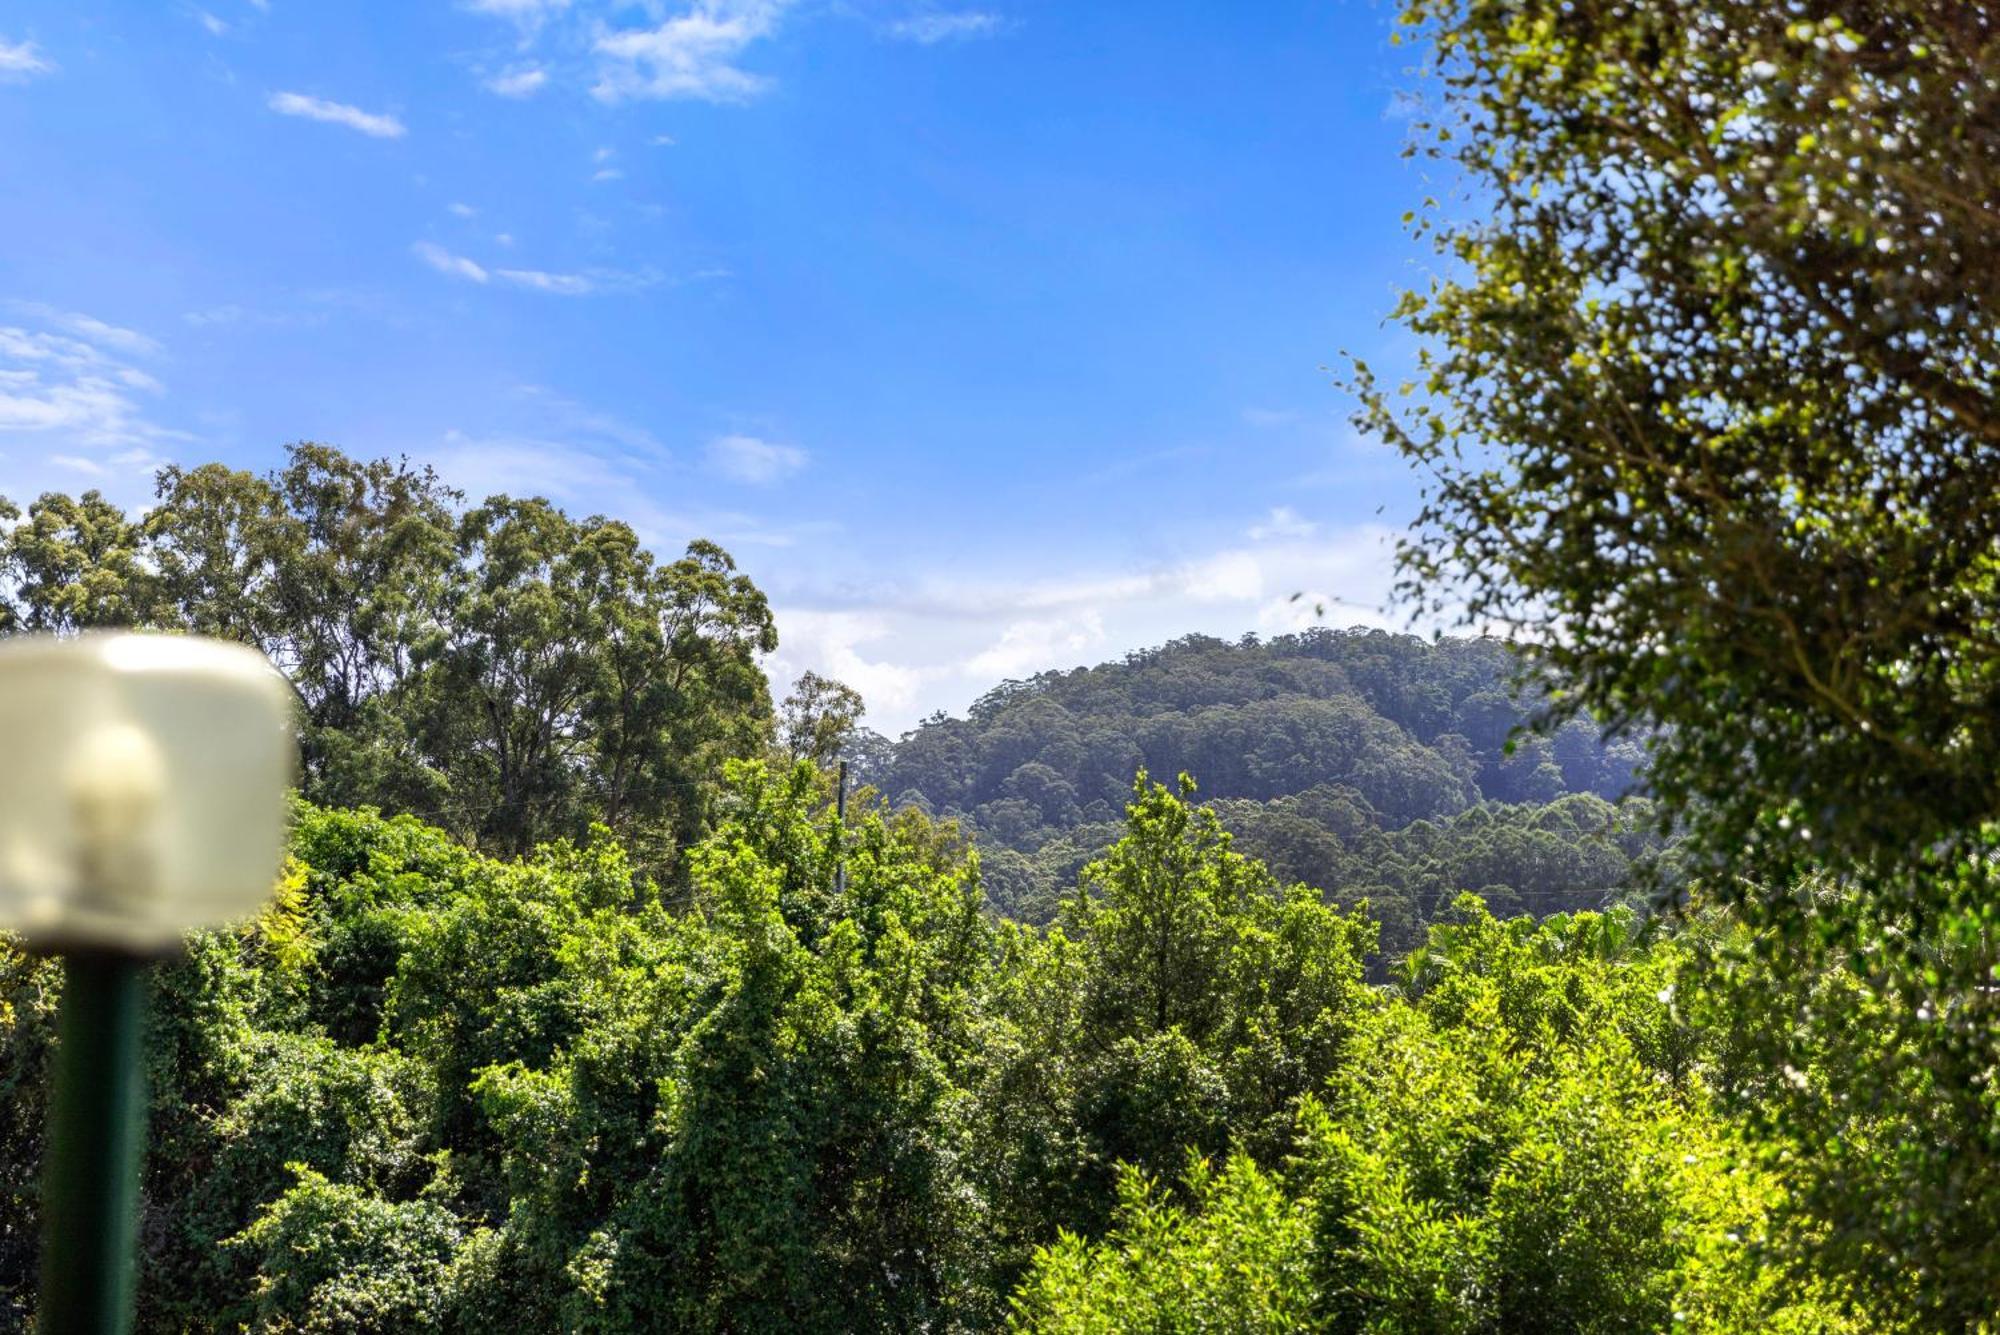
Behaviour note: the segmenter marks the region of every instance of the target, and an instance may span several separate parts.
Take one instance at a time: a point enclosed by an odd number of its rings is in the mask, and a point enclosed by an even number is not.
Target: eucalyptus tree
[[[144,559],[142,530],[121,509],[94,489],[76,497],[49,492],[28,505],[25,513],[0,496],[0,521],[10,524],[0,535],[0,630],[63,632],[148,625],[157,617],[157,585]]]
[[[695,835],[725,758],[757,755],[769,738],[771,705],[757,656],[776,647],[775,629],[765,597],[718,546],[696,541],[681,560],[660,567],[626,524],[597,517],[574,521],[547,501],[500,497],[466,513],[456,537],[465,583],[452,610],[437,661],[436,708],[427,721],[432,750],[456,760],[460,803],[473,814],[475,832],[498,849],[516,852],[599,819],[656,855],[661,840]]]
[[[724,760],[763,754],[772,734],[772,704],[760,661],[778,642],[766,597],[719,546],[697,538],[677,560],[657,560],[628,525],[596,516],[578,520],[543,498],[492,497],[475,506],[430,468],[392,459],[358,460],[322,443],[292,444],[283,466],[263,475],[214,463],[159,470],[154,507],[135,518],[97,492],[43,495],[22,513],[0,500],[0,629],[68,633],[104,626],[142,626],[236,639],[259,648],[290,680],[298,698],[307,794],[315,800],[412,812],[506,854],[605,823],[626,840],[646,871],[660,872],[703,834]],[[831,700],[858,718],[858,697]],[[819,725],[836,737],[842,724],[831,714]]]
[[[260,648],[291,680],[300,700],[307,787],[323,800],[424,807],[436,804],[447,785],[444,776],[415,751],[408,716],[414,704],[413,680],[436,651],[460,572],[454,542],[454,509],[462,499],[430,470],[391,460],[357,461],[326,445],[301,443],[288,447],[286,467],[264,476],[215,464],[161,469],[156,482],[157,503],[142,522],[148,556],[160,584],[165,625],[240,640]]]
[[[785,752],[790,760],[807,759],[824,766],[840,755],[865,713],[865,704],[858,690],[809,670],[801,674],[780,707],[780,733]]]

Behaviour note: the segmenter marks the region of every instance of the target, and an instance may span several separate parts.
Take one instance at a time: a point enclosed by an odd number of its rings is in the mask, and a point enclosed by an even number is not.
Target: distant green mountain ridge
[[[1319,630],[1232,642],[1194,634],[1111,663],[1006,682],[977,701],[963,718],[934,715],[896,743],[864,735],[853,749],[861,776],[893,801],[958,819],[981,847],[989,898],[1004,913],[1045,920],[1085,863],[1115,839],[1136,771],[1192,775],[1248,853],[1346,903],[1366,897],[1384,924],[1386,946],[1407,941],[1461,890],[1480,891],[1498,911],[1552,912],[1596,907],[1625,893],[1632,860],[1656,848],[1643,799],[1613,806],[1632,789],[1645,752],[1634,738],[1606,739],[1588,720],[1569,721],[1550,737],[1524,732],[1538,699],[1517,685],[1518,663],[1503,642],[1482,638],[1425,639],[1364,628]]]

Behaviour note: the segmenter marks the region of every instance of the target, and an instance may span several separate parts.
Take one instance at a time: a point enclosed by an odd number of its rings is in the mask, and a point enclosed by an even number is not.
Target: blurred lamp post
[[[138,1165],[144,1098],[139,1064],[144,967],[179,944],[183,932],[252,915],[268,897],[282,853],[286,792],[296,773],[290,688],[259,653],[238,645],[181,636],[94,633],[76,638],[17,637],[0,643],[0,927],[19,933],[32,949],[64,955],[65,967],[42,1200],[43,1264],[36,1328],[43,1334],[125,1331],[131,1321]]]

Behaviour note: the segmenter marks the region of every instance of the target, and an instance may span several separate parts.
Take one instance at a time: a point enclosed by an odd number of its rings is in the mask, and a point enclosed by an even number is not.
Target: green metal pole
[[[138,1172],[144,1105],[140,1059],[145,959],[113,951],[79,950],[66,955],[43,1195],[43,1258],[36,1327],[40,1335],[123,1335],[132,1324]]]

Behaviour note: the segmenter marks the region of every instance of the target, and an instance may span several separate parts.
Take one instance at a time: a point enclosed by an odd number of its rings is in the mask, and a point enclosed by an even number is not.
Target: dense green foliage
[[[772,730],[769,690],[757,659],[777,644],[766,599],[717,546],[695,541],[679,561],[658,563],[624,523],[597,517],[576,521],[545,500],[496,496],[472,507],[430,471],[388,461],[358,462],[322,445],[296,444],[285,468],[263,477],[213,464],[159,472],[156,506],[130,517],[95,493],[41,496],[0,537],[0,630],[60,631],[127,626],[182,630],[240,640],[260,648],[292,680],[302,707],[306,794],[321,802],[374,804],[415,813],[485,848],[517,854],[550,837],[580,837],[594,821],[609,825],[648,867],[662,868],[703,829],[722,759],[761,754]]]
[[[1809,1282],[1787,1282],[1763,1266],[1777,1180],[1750,1166],[1744,1147],[1714,1110],[1706,1088],[1708,1036],[1681,1023],[1668,1007],[1680,952],[1674,943],[1640,940],[1629,914],[1498,922],[1467,898],[1402,969],[1400,995],[1367,1010],[1348,1034],[1324,1096],[1299,1103],[1300,1150],[1275,1172],[1236,1156],[1220,1168],[1195,1158],[1177,1195],[1128,1171],[1115,1224],[1097,1241],[1070,1234],[1042,1252],[1013,1304],[1019,1325],[1038,1330],[1430,1332],[1822,1331],[1878,1329]]]
[[[1287,880],[1303,881],[1350,905],[1366,899],[1393,956],[1414,943],[1426,923],[1465,889],[1481,891],[1497,906],[1543,913],[1600,907],[1630,884],[1630,862],[1659,848],[1642,802],[1616,812],[1645,756],[1634,740],[1607,740],[1585,719],[1571,719],[1549,737],[1522,732],[1536,701],[1517,692],[1518,665],[1503,644],[1481,639],[1422,640],[1373,630],[1322,631],[1230,643],[1195,635],[1112,664],[1007,683],[975,704],[964,719],[935,716],[893,746],[863,738],[855,751],[862,776],[896,801],[961,821],[983,847],[988,891],[997,906],[1015,916],[1046,921],[1085,863],[1117,835],[1120,809],[1133,769],[1194,773],[1243,848]]]
[[[1089,1312],[1157,1311],[1156,1328],[1240,1329],[1239,1314],[1267,1311],[1341,1329],[1505,1329],[1543,1296],[1615,1300],[1638,1321],[1548,1329],[1640,1328],[1669,1303],[1706,1304],[1707,1329],[1750,1330],[1797,1296],[1764,1271],[1754,1245],[1779,1188],[1711,1114],[1706,1081],[1726,1053],[1664,1004],[1680,949],[1641,939],[1630,914],[1497,923],[1468,899],[1386,990],[1363,980],[1374,927],[1235,852],[1215,813],[1142,779],[1117,844],[1090,865],[1048,929],[996,920],[983,909],[977,859],[948,828],[873,804],[838,826],[822,771],[733,765],[715,831],[692,850],[684,904],[635,872],[606,831],[499,862],[412,818],[300,806],[289,867],[269,910],[237,931],[201,934],[158,974],[152,1005],[141,1299],[144,1328],[291,1331],[995,1328],[1008,1322],[1092,1328]],[[0,1302],[29,1306],[36,1164],[56,974],[48,962],[0,950],[0,1062],[21,1093],[0,1103]]]
[[[1992,1332],[2000,1327],[2000,904],[1993,324],[1996,29],[1987,4],[1880,0],[1403,0],[1436,88],[1418,148],[1457,173],[1471,221],[1438,204],[1412,218],[1446,263],[1400,312],[1427,350],[1403,397],[1357,369],[1363,421],[1425,471],[1426,509],[1403,554],[1411,593],[1478,626],[1521,629],[1530,681],[1500,643],[1330,631],[1233,644],[1193,637],[1109,666],[1018,681],[893,743],[859,729],[860,697],[810,674],[775,712],[757,658],[776,644],[763,595],[710,543],[661,565],[619,523],[503,496],[470,506],[431,473],[302,444],[274,475],[168,468],[142,517],[88,494],[0,508],[0,632],[140,625],[229,636],[261,647],[298,689],[307,768],[289,864],[257,921],[195,936],[154,974],[140,1320],[148,1331],[876,1330]],[[26,1325],[58,969],[0,941],[0,1324]],[[877,789],[836,819],[828,763],[841,756]],[[1634,913],[1648,886],[1684,894],[1678,916]]]
[[[1413,590],[1464,610],[1470,624],[1520,626],[1557,690],[1552,711],[1658,728],[1648,783],[1693,865],[1754,930],[1742,947],[1780,968],[1742,992],[1776,1022],[1757,1031],[1765,1071],[1805,1070],[1802,1054],[1831,1036],[1854,1058],[1819,1080],[1777,1081],[1775,1120],[1797,1144],[1810,1220],[1787,1235],[1813,1244],[1813,1263],[1889,1283],[1917,1318],[1947,1330],[1993,1321],[2000,1260],[2000,936],[2000,769],[2000,624],[1995,605],[2000,513],[1995,187],[2000,174],[1994,7],[1965,0],[1850,0],[1774,5],[1743,0],[1407,0],[1403,18],[1423,46],[1435,93],[1418,147],[1457,176],[1467,207],[1428,207],[1417,224],[1447,260],[1435,282],[1405,299],[1400,315],[1427,348],[1403,403],[1360,368],[1364,426],[1396,444],[1431,480],[1424,515],[1404,554]]]

